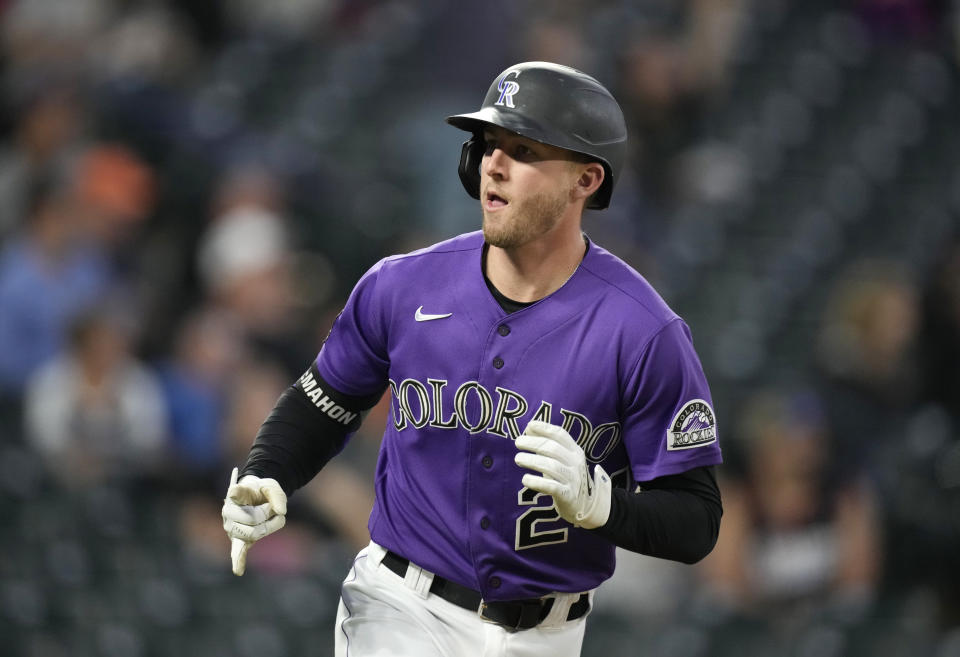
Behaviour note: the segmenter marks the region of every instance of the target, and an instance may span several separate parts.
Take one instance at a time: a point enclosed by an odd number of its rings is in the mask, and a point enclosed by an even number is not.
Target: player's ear
[[[580,199],[587,199],[597,191],[602,184],[605,177],[605,171],[602,165],[596,161],[579,165],[579,174],[576,180],[573,191],[575,198]]]

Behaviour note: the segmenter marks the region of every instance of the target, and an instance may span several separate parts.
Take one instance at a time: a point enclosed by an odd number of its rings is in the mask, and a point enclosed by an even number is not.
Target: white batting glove
[[[222,511],[224,529],[231,539],[231,557],[233,574],[244,575],[247,553],[253,543],[285,526],[285,516],[287,509],[287,497],[278,482],[271,478],[262,478],[252,475],[247,475],[238,482],[238,468],[234,468]]]
[[[523,485],[538,492],[551,495],[561,517],[578,527],[590,529],[602,526],[607,522],[610,511],[612,484],[609,476],[600,465],[596,465],[592,478],[589,472],[584,452],[564,428],[544,422],[534,420],[528,424],[523,434],[516,439],[515,444],[520,451],[515,457],[516,465],[536,471],[543,475],[525,474],[522,479]]]

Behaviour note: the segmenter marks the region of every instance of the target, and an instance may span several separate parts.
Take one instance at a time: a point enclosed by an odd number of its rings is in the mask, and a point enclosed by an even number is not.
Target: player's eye
[[[514,150],[514,158],[517,159],[529,160],[535,157],[535,152],[528,147],[522,144],[518,144]]]

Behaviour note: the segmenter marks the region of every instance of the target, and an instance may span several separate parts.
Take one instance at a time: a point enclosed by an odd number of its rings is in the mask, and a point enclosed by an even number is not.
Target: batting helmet
[[[482,132],[486,125],[495,125],[536,141],[583,154],[600,162],[605,170],[605,180],[586,206],[592,209],[603,209],[607,207],[625,156],[627,133],[622,111],[610,92],[594,78],[570,67],[544,62],[524,62],[508,68],[493,81],[479,111],[447,117],[446,121],[455,127],[474,133],[463,145],[459,167],[459,175],[466,190],[472,197],[479,198],[480,175],[479,167],[485,148]]]

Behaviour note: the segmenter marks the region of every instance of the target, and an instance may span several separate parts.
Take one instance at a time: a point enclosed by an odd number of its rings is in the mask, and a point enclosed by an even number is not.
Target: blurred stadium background
[[[7,0],[0,3],[0,427],[0,654],[32,657],[329,656],[340,580],[365,536],[372,470],[386,407],[381,403],[342,455],[293,500],[290,524],[254,549],[246,577],[233,578],[218,511],[227,480],[280,391],[305,369],[357,277],[376,260],[478,226],[478,212],[456,177],[461,132],[442,124],[444,115],[477,107],[493,75],[515,61],[545,59],[580,67],[610,86],[628,114],[632,156],[609,211],[588,216],[586,231],[641,270],[690,324],[715,396],[724,452],[725,523],[715,554],[693,568],[623,554],[591,617],[583,655],[960,657],[960,3],[941,0],[596,0],[590,2],[407,0]]]

